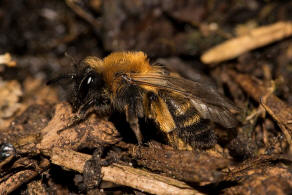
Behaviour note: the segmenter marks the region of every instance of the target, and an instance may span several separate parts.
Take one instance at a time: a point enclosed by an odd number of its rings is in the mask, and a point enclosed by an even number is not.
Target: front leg
[[[138,86],[125,83],[120,83],[121,87],[117,89],[116,95],[114,103],[115,108],[120,111],[125,113],[127,122],[128,122],[136,137],[138,142],[138,144],[142,144],[142,135],[139,127],[138,118],[144,117],[143,99],[144,91],[143,89]]]
[[[141,133],[138,121],[138,117],[136,115],[134,111],[133,104],[129,105],[131,106],[127,105],[125,107],[126,119],[130,126],[133,132],[134,132],[139,145],[141,145],[143,140],[143,137]]]

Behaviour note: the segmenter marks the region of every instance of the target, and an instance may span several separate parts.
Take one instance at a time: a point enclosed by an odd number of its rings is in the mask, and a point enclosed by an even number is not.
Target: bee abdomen
[[[203,119],[200,116],[197,112],[194,107],[190,107],[185,113],[184,115],[177,116],[173,115],[173,118],[175,122],[177,127],[174,131],[174,134],[180,138],[183,142],[190,145],[194,148],[198,148],[202,149],[212,147],[216,142],[216,137],[212,128],[209,120]]]
[[[201,120],[195,123],[189,125],[179,126],[176,130],[175,128],[174,134],[180,138],[184,143],[188,144],[193,147],[191,148],[196,148],[203,149],[211,147],[216,143],[216,137],[212,128],[211,127],[210,122],[209,120],[201,119]]]
[[[197,148],[202,149],[212,147],[216,142],[216,137],[209,120],[201,118],[197,111],[190,103],[187,99],[181,99],[174,97],[168,96],[164,96],[163,100],[164,99],[168,107],[174,121],[177,127],[170,133],[171,138],[171,142],[177,142],[171,144],[178,145],[182,141],[185,145],[189,145],[193,148]]]

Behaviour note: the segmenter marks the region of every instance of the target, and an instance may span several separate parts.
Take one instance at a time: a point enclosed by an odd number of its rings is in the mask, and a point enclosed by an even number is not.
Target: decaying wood
[[[277,194],[282,195],[291,193],[292,185],[291,178],[292,176],[291,171],[286,167],[282,165],[276,166],[266,166],[266,168],[261,167],[252,169],[246,170],[246,175],[241,176],[242,182],[240,182],[240,185],[233,186],[229,188],[223,190],[223,194],[231,194],[229,195],[238,194]]]
[[[19,187],[25,183],[29,181],[33,178],[37,176],[48,168],[49,164],[49,160],[45,159],[40,163],[40,165],[33,170],[29,169],[20,171],[11,176],[4,181],[0,183],[0,194],[7,194],[12,192]]]
[[[113,144],[120,140],[118,133],[114,127],[112,126],[110,122],[98,120],[96,117],[92,117],[88,120],[74,127],[66,129],[59,134],[56,132],[66,126],[72,117],[71,108],[69,104],[60,104],[56,106],[55,115],[49,123],[47,127],[42,130],[42,134],[43,134],[41,142],[36,146],[40,152],[50,156],[53,163],[57,164],[63,167],[78,171],[82,173],[84,164],[88,160],[90,159],[90,156],[85,154],[74,152],[73,150],[91,143],[96,147],[96,144],[103,143]],[[151,193],[171,194],[192,193],[196,193],[196,191],[187,186],[178,186],[169,184],[165,181],[160,181],[157,175],[144,172],[140,173],[138,169],[134,169],[130,167],[125,167],[115,164],[114,167],[102,167],[103,180],[113,182],[119,184],[128,186]],[[181,184],[179,181],[170,179],[172,182]],[[161,178],[166,179],[166,176]],[[145,174],[149,176],[142,176]]]
[[[41,180],[36,180],[38,181],[33,181],[29,183],[28,184],[27,191],[29,195],[42,195],[47,193],[47,192],[44,185],[43,185]]]
[[[16,136],[9,141],[15,146],[18,155],[25,154],[25,155],[29,154],[30,156],[42,154],[46,155],[53,147],[58,146],[60,147],[74,149],[86,147],[96,147],[100,144],[113,144],[120,140],[119,134],[112,123],[95,117],[89,117],[87,121],[67,129],[58,134],[58,131],[64,127],[69,123],[73,116],[70,105],[65,103],[56,106],[54,117],[50,121],[45,128],[39,130],[35,129],[28,129],[22,128],[23,134],[18,137]],[[0,181],[0,188],[7,191],[12,191],[18,188],[22,184],[39,175],[43,171],[33,170],[24,170],[13,175],[9,177],[12,179],[4,181]],[[26,174],[30,176],[24,179],[20,179],[11,187],[8,186],[10,182],[22,176],[26,176]],[[2,162],[5,164],[10,158]],[[28,134],[24,136],[26,130]],[[20,158],[21,161],[26,159]]]
[[[240,181],[250,175],[254,174],[254,170],[264,170],[268,168],[272,167],[273,162],[287,162],[287,164],[291,164],[291,159],[287,156],[283,155],[279,155],[275,154],[277,155],[261,155],[255,158],[246,160],[239,165],[231,166],[228,168],[228,172],[227,173],[224,177],[224,181]]]
[[[217,63],[237,57],[242,54],[249,51],[266,45],[279,40],[283,39],[292,35],[292,22],[278,22],[271,25],[260,27],[250,31],[248,34],[228,40],[223,43],[216,46],[205,52],[201,57],[201,61],[206,64],[213,64]]]
[[[205,152],[185,151],[171,150],[167,150],[160,148],[151,147],[147,147],[129,146],[128,149],[133,158],[137,161],[138,164],[154,171],[158,171],[163,172],[170,176],[174,177],[183,181],[193,182],[204,185],[218,181],[222,178],[222,173],[219,171],[229,166],[231,161],[223,157],[213,156],[209,153]],[[179,164],[181,166],[176,166]]]
[[[72,114],[70,105],[66,104],[58,104],[56,107],[54,116],[45,128],[40,131],[41,140],[36,142],[37,138],[32,137],[18,139],[18,143],[17,148],[22,148],[21,152],[24,153],[31,151],[35,151],[37,153],[41,153],[51,158],[52,163],[59,165],[65,168],[71,169],[82,173],[85,162],[91,158],[92,156],[72,151],[82,147],[96,147],[100,144],[113,144],[119,141],[118,132],[110,122],[101,120],[95,117],[91,117],[87,120],[73,127],[66,129],[58,134],[58,131],[67,125],[73,117]],[[198,194],[198,192],[182,182],[169,178],[130,167],[116,164],[112,166],[102,168],[103,180],[114,182],[114,183],[128,186],[151,193],[160,194]],[[32,178],[38,175],[34,174]]]
[[[271,95],[267,94],[269,95],[263,97],[261,103],[265,109],[277,122],[283,133],[284,133],[287,140],[290,145],[292,142],[291,138],[292,136],[292,123],[290,122],[292,119],[292,107],[289,106],[284,102],[277,97],[273,95]]]
[[[184,183],[177,180],[156,174],[150,173],[150,172],[137,169],[127,166],[115,164],[107,167],[102,167],[101,171],[103,180],[112,182],[118,184],[127,186],[144,191],[149,193],[158,194],[201,194]],[[65,168],[74,170],[82,173],[84,165],[87,160],[91,159],[91,156],[86,154],[81,153],[66,149],[63,149],[55,147],[51,151],[50,155],[52,163],[61,166]]]
[[[19,172],[18,172],[10,177],[5,181],[0,184],[0,194],[7,194],[12,192],[18,188],[18,187],[27,182],[38,175],[40,174],[36,171],[32,170],[24,170]]]
[[[233,71],[229,71],[230,74],[237,83],[255,100],[265,108],[265,109],[273,118],[278,124],[286,138],[289,144],[291,144],[292,130],[292,125],[290,122],[292,118],[292,108],[289,106],[284,102],[274,95],[272,93],[273,87],[269,86],[271,87],[266,86],[258,80],[248,75],[243,74],[239,74]]]
[[[121,140],[118,132],[112,123],[95,117],[89,117],[89,119],[81,123],[70,128],[68,128],[58,133],[59,130],[64,128],[69,124],[73,117],[70,104],[58,104],[56,107],[55,115],[46,127],[41,131],[42,139],[38,145],[37,143],[37,149],[43,152],[50,149],[54,147],[61,147],[65,148],[76,149],[84,147],[95,147],[99,144],[113,144]]]

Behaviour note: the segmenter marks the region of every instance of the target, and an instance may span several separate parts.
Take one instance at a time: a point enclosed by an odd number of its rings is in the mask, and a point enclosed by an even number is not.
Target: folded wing
[[[221,125],[227,128],[231,128],[236,126],[238,122],[234,116],[234,113],[239,112],[239,109],[234,105],[226,98],[219,93],[214,88],[203,83],[187,80],[175,75],[166,75],[159,73],[149,73],[145,74],[133,73],[127,75],[128,82],[139,85],[146,85],[156,87],[159,89],[169,90],[180,94],[189,99],[192,104],[200,114],[202,118],[208,119]]]

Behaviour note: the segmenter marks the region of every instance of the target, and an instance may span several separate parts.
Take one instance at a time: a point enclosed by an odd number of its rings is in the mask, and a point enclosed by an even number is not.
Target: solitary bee
[[[218,123],[227,128],[236,127],[237,121],[232,113],[239,110],[212,87],[198,81],[192,81],[182,78],[176,74],[169,71],[161,65],[150,65],[146,55],[142,52],[115,52],[102,59],[90,56],[84,59],[80,64],[75,66],[75,73],[62,76],[56,79],[71,78],[74,83],[72,98],[73,111],[76,112],[77,120],[81,120],[86,118],[87,114],[94,111],[99,114],[109,114],[113,111],[124,112],[127,120],[137,139],[140,145],[142,142],[142,135],[139,127],[138,118],[145,117],[154,121],[157,125],[165,134],[169,142],[176,148],[185,149],[199,148],[199,149],[211,147],[215,144],[216,138],[214,131],[211,127],[212,122]]]

